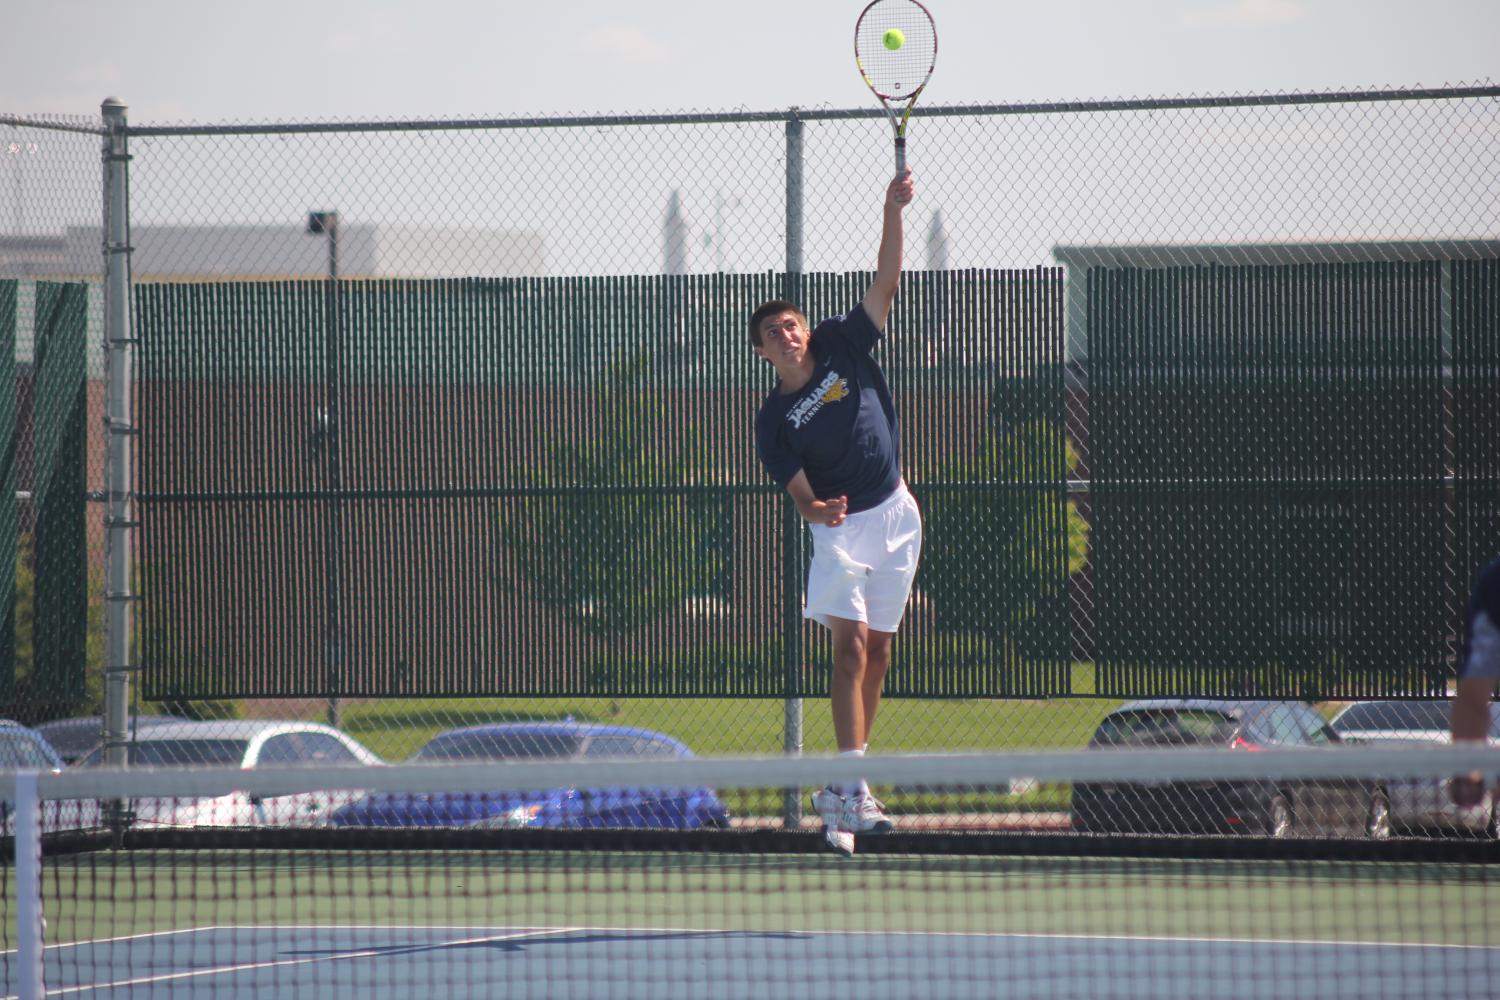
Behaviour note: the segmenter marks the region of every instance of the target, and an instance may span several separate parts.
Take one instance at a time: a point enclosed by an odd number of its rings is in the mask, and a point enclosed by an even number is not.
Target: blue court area
[[[875,933],[675,930],[670,929],[281,926],[277,927],[208,927],[47,946],[45,960],[47,995],[126,998],[291,997],[493,998],[498,997],[773,997],[834,995],[864,998],[979,997],[1114,1000],[1205,998],[1316,998],[1322,1000],[1493,998],[1500,983],[1500,947],[1376,943],[964,933]],[[4,952],[7,995],[16,993],[15,951]]]

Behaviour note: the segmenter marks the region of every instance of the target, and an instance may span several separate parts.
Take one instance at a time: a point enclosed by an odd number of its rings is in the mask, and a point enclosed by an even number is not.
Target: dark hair
[[[807,325],[806,317],[799,307],[788,301],[780,299],[774,299],[766,302],[755,309],[749,320],[749,335],[751,344],[758,348],[762,345],[760,326],[766,318],[785,312],[790,312],[796,315],[803,326]]]

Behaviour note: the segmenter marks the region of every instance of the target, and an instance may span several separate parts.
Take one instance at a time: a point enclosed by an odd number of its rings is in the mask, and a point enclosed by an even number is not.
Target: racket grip
[[[895,168],[897,177],[902,176],[906,169],[906,152],[905,135],[896,137],[894,141],[895,155]]]

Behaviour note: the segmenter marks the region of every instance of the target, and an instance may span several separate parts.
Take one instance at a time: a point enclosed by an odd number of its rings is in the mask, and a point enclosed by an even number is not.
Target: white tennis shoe
[[[849,814],[848,801],[831,789],[825,787],[814,792],[811,798],[813,807],[823,822],[825,841],[831,849],[845,856],[852,856],[854,852],[854,831],[845,827],[845,820]]]
[[[840,826],[857,834],[882,834],[890,832],[893,828],[893,823],[885,813],[883,804],[866,791],[844,800],[844,812]]]

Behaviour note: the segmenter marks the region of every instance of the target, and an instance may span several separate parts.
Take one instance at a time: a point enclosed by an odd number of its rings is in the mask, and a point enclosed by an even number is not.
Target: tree
[[[1077,455],[1057,420],[1036,412],[1036,407],[1010,404],[1003,413],[997,405],[974,454],[951,457],[940,473],[948,488],[931,488],[926,499],[924,551],[917,586],[933,607],[939,630],[981,633],[996,643],[1032,655],[1066,652],[1068,640],[1066,586],[1068,577],[1084,566],[1089,526],[1057,485],[1076,469]]]
[[[46,677],[38,676],[35,668],[36,592],[35,540],[32,533],[17,534],[15,565],[15,681],[8,713],[19,721],[30,724],[75,714],[98,713],[103,703],[103,581],[101,572],[92,569],[89,574],[85,647],[86,662],[83,691],[61,690]]]
[[[530,472],[535,485],[558,485],[558,494],[529,497],[516,502],[502,521],[502,536],[536,597],[592,632],[616,633],[642,626],[683,605],[691,597],[712,594],[724,565],[718,499],[686,495],[671,488],[706,484],[711,479],[708,455],[694,424],[647,381],[648,357],[644,352],[624,362],[594,395],[594,420],[575,437],[559,438],[546,451],[543,467]]]

